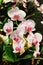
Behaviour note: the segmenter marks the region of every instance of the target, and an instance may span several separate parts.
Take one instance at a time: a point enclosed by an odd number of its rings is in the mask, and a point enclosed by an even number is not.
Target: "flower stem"
[[[16,24],[18,27],[18,23],[17,20],[13,23]]]
[[[43,60],[43,58],[34,58],[36,59]]]
[[[28,18],[35,15],[35,13],[32,14],[27,16],[25,19],[29,19]]]
[[[35,52],[33,51],[29,49],[27,49],[31,52]]]
[[[18,26],[17,19],[15,24]]]

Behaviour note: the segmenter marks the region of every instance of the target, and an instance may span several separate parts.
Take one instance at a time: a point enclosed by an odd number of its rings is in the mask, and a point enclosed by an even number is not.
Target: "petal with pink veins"
[[[41,42],[42,38],[42,35],[39,33],[35,33],[36,40],[39,42]]]

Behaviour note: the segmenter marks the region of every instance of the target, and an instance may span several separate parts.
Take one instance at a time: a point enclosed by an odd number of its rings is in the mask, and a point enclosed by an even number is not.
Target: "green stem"
[[[43,60],[43,58],[36,58],[34,59]]]
[[[35,52],[33,51],[29,49],[27,49],[31,52]]]
[[[17,20],[13,23],[16,24],[18,27],[18,23]]]
[[[35,15],[35,13],[34,13],[30,15],[25,18],[25,19],[29,19],[28,18]]]
[[[32,14],[27,16],[26,19],[28,19],[30,17],[36,15],[34,14],[39,14],[41,12],[36,12]]]
[[[18,26],[17,19],[15,24]]]

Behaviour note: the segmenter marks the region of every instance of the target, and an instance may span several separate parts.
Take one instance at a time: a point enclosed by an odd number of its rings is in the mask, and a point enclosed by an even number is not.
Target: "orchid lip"
[[[11,32],[11,29],[6,29],[6,30],[8,33]]]
[[[20,51],[20,48],[18,47],[15,48],[16,51]]]
[[[19,18],[19,15],[14,15],[13,19],[19,20],[20,16]]]

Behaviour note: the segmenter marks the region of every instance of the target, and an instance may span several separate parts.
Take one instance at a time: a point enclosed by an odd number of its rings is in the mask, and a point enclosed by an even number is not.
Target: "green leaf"
[[[9,56],[8,56],[6,52],[5,51],[3,54],[3,58],[8,61],[13,62],[15,61]]]
[[[26,55],[21,59],[27,59],[32,58],[32,54],[28,54]]]
[[[13,43],[13,41],[10,37],[9,39],[9,43]]]
[[[24,60],[32,58],[32,54],[31,53],[27,53],[20,56],[19,55],[14,53],[13,55],[13,50],[11,46],[6,45],[5,47],[5,51],[3,55],[3,59],[4,58],[8,61],[13,62],[17,62],[21,60]]]
[[[8,7],[7,9],[7,13],[10,9],[11,11],[11,7]]]
[[[0,24],[4,24],[1,22],[0,20]]]
[[[5,52],[3,54],[3,58],[4,58],[9,61],[12,62],[14,62],[13,52],[11,51],[13,51],[11,46],[8,46],[8,44],[5,48]]]
[[[32,47],[29,48],[30,50],[35,51],[35,46],[33,44]]]
[[[43,46],[41,49],[41,53],[43,53]]]
[[[3,22],[5,24],[7,22],[8,18],[6,17]]]
[[[0,23],[0,29],[2,29],[2,25]]]
[[[0,0],[0,3],[2,3],[2,0]]]

